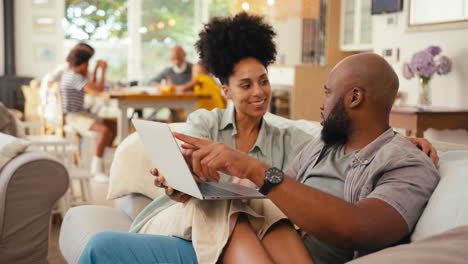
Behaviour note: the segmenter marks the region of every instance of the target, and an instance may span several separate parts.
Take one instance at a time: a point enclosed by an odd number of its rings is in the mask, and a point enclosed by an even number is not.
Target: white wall
[[[279,22],[273,22],[273,27],[277,34],[276,40],[277,46],[277,58],[276,63],[279,64],[295,65],[302,64],[301,56],[302,54],[302,29],[303,31],[302,22],[302,18],[296,17],[289,17],[287,20]]]
[[[15,33],[16,69],[17,75],[32,77],[40,79],[46,73],[54,69],[59,64],[64,62],[63,47],[63,42],[64,36],[62,26],[62,18],[64,17],[65,1],[61,0],[49,1],[48,6],[41,6],[33,5],[33,1],[20,0],[22,1],[15,1]],[[50,33],[39,32],[35,27],[34,24],[35,19],[43,17],[55,19],[54,31]],[[49,60],[43,60],[39,59],[35,56],[38,47],[51,47],[53,51],[53,58]]]
[[[0,76],[4,74],[4,36],[3,19],[4,21],[3,14],[3,1],[1,1],[0,4]]]
[[[393,65],[400,78],[400,91],[407,93],[407,99],[404,103],[415,104],[417,101],[417,79],[405,80],[401,73],[403,63],[409,61],[414,53],[431,45],[439,45],[442,49],[442,54],[447,56],[453,60],[453,67],[452,72],[447,75],[434,75],[431,81],[432,95],[432,101],[435,106],[440,106],[461,107],[468,108],[468,46],[466,42],[468,39],[468,28],[464,29],[422,32],[406,32],[407,16],[407,11],[405,10],[397,14],[385,15],[379,15],[373,16],[373,35],[374,51],[379,54],[385,49],[392,48],[400,48],[400,59],[398,63],[394,63]],[[396,24],[387,25],[387,17],[394,16],[398,19]]]

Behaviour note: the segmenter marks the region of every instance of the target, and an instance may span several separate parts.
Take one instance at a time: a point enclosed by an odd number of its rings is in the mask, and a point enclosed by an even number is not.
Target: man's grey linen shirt
[[[365,198],[376,198],[384,201],[397,210],[407,223],[409,231],[412,231],[430,196],[438,183],[440,176],[438,171],[433,163],[426,154],[421,151],[404,137],[390,128],[368,145],[355,154],[345,180],[344,189],[344,200],[354,204]],[[325,150],[324,143],[318,139],[310,142],[295,159],[285,174],[303,183],[310,177],[315,176],[308,173],[316,164],[320,156]],[[357,252],[358,256],[365,252]]]

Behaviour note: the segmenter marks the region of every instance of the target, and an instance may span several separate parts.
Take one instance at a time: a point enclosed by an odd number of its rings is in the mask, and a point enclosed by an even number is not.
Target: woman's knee
[[[115,232],[107,231],[105,232],[101,232],[97,233],[91,237],[86,246],[86,249],[90,249],[93,251],[100,251],[104,249],[109,248],[109,244],[113,242],[110,241],[115,241],[115,239],[118,239],[118,235],[115,235],[119,232]]]
[[[106,252],[109,250],[109,244],[116,240],[116,232],[99,232],[92,236],[86,245],[82,252],[78,262],[79,264],[83,264],[98,263],[99,259],[103,256],[110,254],[110,252]]]

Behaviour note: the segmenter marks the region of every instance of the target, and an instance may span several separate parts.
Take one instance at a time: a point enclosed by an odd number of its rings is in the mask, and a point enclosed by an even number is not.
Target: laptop
[[[145,150],[149,155],[153,166],[158,169],[161,175],[165,177],[165,185],[170,186],[176,190],[183,192],[202,200],[242,199],[252,199],[267,198],[255,189],[233,183],[216,183],[209,181],[198,183],[194,180],[192,174],[170,129],[166,123],[156,122],[136,119],[132,119],[133,124],[142,141]]]

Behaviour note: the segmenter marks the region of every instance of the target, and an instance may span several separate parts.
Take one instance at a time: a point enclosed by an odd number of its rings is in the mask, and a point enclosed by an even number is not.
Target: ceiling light
[[[242,8],[244,11],[248,11],[250,8],[250,7],[249,3],[245,2],[242,3]]]

